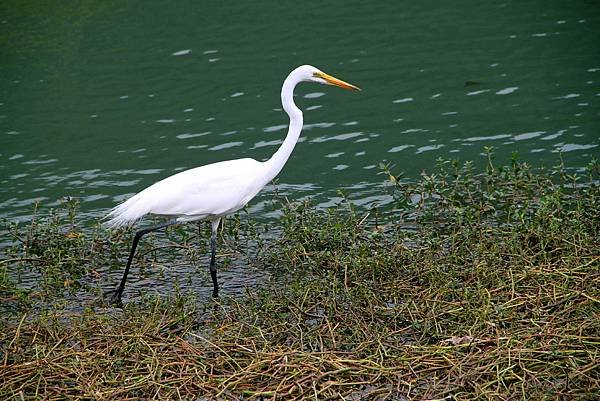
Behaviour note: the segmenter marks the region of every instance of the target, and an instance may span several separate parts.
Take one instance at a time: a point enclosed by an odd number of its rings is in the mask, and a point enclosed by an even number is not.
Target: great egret
[[[360,90],[358,87],[333,77],[310,65],[303,65],[293,70],[284,81],[281,92],[282,105],[290,120],[287,136],[280,147],[271,158],[263,162],[247,158],[219,162],[187,170],[168,177],[150,186],[111,210],[106,217],[111,219],[105,223],[109,227],[113,228],[132,224],[147,214],[172,217],[167,223],[136,232],[122,279],[110,302],[120,303],[129,270],[140,238],[147,233],[176,224],[206,219],[212,222],[210,272],[213,284],[213,297],[217,297],[219,288],[215,263],[217,231],[221,218],[243,208],[265,185],[276,177],[287,161],[297,142],[303,126],[303,113],[293,102],[293,90],[299,82],[313,82],[337,86],[345,89]]]

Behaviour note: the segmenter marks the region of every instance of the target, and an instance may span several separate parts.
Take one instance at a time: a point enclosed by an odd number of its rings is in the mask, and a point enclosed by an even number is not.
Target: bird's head
[[[360,89],[356,86],[336,78],[330,75],[325,73],[317,68],[309,65],[304,65],[297,68],[293,73],[298,74],[301,81],[310,82],[314,82],[322,84],[338,86],[339,87],[350,90],[356,90],[360,91]]]

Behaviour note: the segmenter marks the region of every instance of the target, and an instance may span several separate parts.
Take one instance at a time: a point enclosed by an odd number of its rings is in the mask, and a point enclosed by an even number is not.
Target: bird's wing
[[[264,184],[260,178],[262,163],[249,158],[216,163],[188,170],[166,178],[160,181],[138,194],[150,206],[147,213],[175,216],[185,216],[202,218],[210,216],[222,216],[233,212],[241,208],[261,190]]]
[[[265,184],[264,164],[253,159],[246,158],[215,163],[184,171],[166,178],[150,186],[116,207],[106,216],[111,219],[104,224],[110,227],[116,227],[131,224],[148,213],[152,214],[170,216],[177,216],[180,221],[196,220],[213,216],[221,216],[229,214],[241,208],[259,192]]]

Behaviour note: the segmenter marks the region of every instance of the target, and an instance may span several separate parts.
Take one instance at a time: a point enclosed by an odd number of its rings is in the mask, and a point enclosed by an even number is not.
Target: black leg
[[[113,304],[121,304],[121,298],[129,271],[131,265],[135,254],[136,249],[140,239],[146,234],[178,223],[175,219],[164,224],[157,226],[141,230],[136,233],[132,242],[132,246],[122,279],[118,287],[112,296],[110,302]]]
[[[213,284],[213,297],[216,298],[218,297],[219,287],[217,279],[217,271],[215,261],[216,256],[217,238],[218,230],[220,219],[218,219],[212,222],[211,247],[210,272]]]

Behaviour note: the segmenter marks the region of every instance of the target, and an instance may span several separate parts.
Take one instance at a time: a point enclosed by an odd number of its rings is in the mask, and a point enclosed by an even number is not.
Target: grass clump
[[[490,153],[486,170],[478,175],[471,164],[441,161],[434,173],[424,175],[416,182],[406,182],[382,165],[390,183],[387,187],[396,202],[386,210],[357,210],[345,202],[337,209],[318,210],[307,204],[286,204],[274,238],[259,241],[261,251],[254,263],[275,272],[267,288],[248,289],[244,297],[228,298],[200,309],[197,302],[179,294],[172,298],[144,298],[118,311],[99,309],[70,314],[54,312],[8,321],[1,337],[0,398],[31,399],[128,399],[382,399],[593,399],[599,385],[599,263],[600,257],[598,163],[575,174],[561,165],[546,173],[515,160],[508,166],[495,166]]]
[[[3,239],[7,245],[2,250],[3,258],[0,262],[0,298],[2,302],[0,309],[1,313],[10,314],[33,307],[39,300],[52,298],[59,299],[76,292],[86,284],[82,277],[98,275],[98,260],[110,258],[114,259],[116,246],[123,240],[118,237],[112,237],[101,231],[98,226],[84,234],[76,218],[78,202],[73,200],[65,200],[59,208],[50,210],[46,215],[40,213],[38,204],[35,205],[32,215],[26,224],[14,222],[4,222]]]

